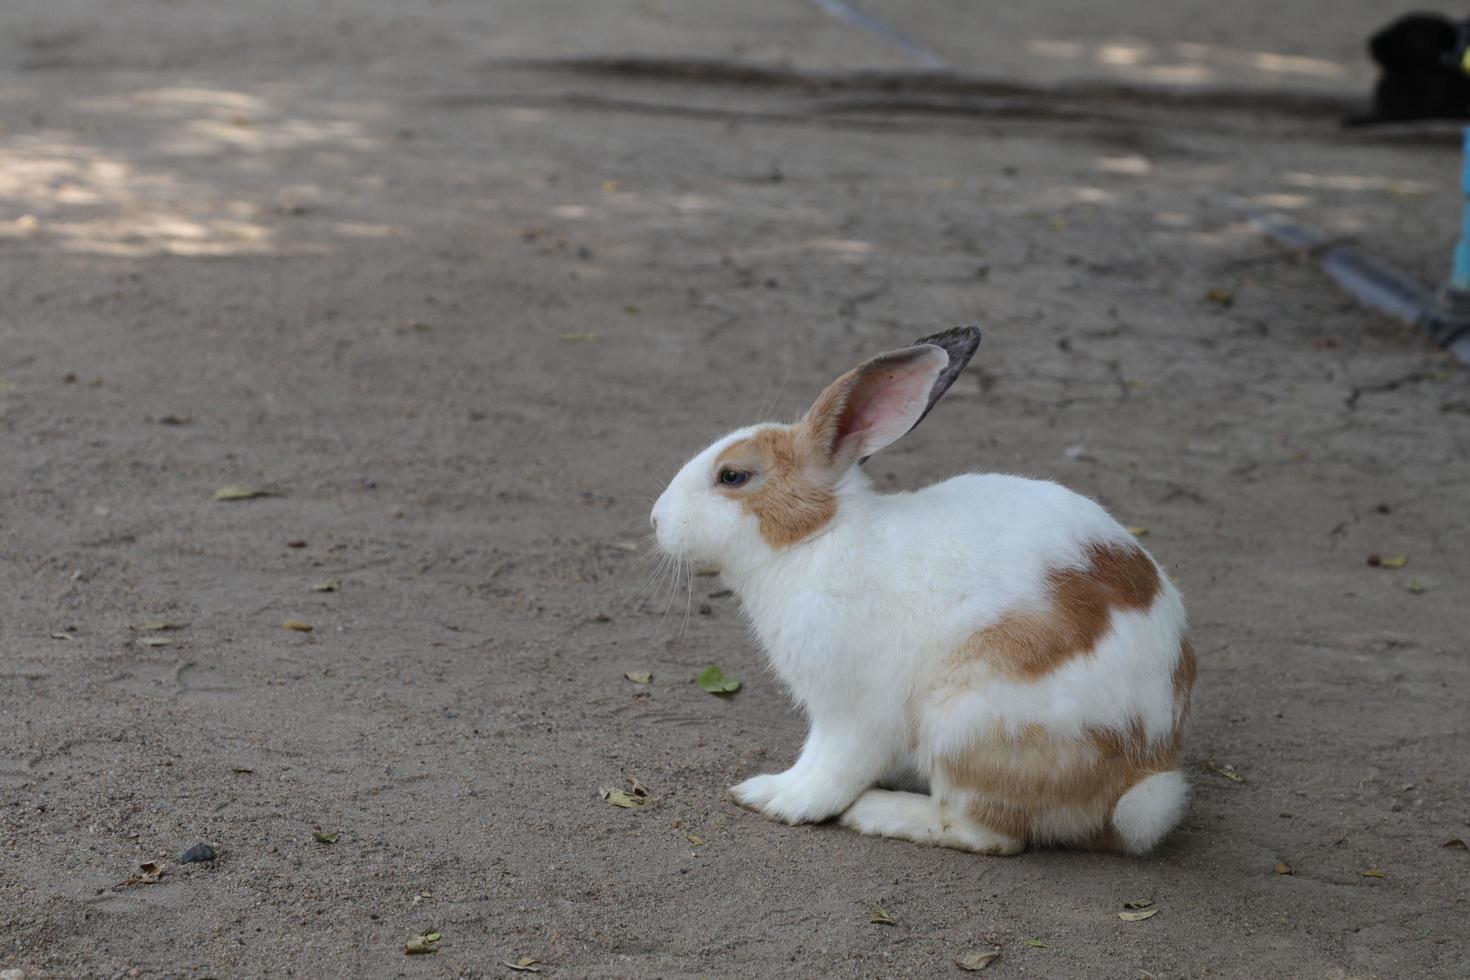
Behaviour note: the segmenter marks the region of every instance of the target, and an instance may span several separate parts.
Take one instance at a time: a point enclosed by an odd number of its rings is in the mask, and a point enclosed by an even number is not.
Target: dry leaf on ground
[[[189,624],[185,622],[157,621],[134,624],[130,624],[128,628],[133,631],[142,632],[154,632],[177,631],[186,628]]]
[[[1283,861],[1278,861],[1274,866],[1273,870],[1279,875],[1287,876],[1295,874],[1292,868],[1288,863]]]
[[[437,952],[433,945],[440,940],[441,934],[437,932],[431,932],[420,934],[412,934],[405,943],[404,949],[405,955],[413,955]]]
[[[640,671],[625,672],[624,676],[627,680],[636,684],[645,685],[651,684],[652,678],[652,672]]]
[[[340,582],[337,578],[332,578],[312,584],[310,587],[311,591],[322,593],[338,591]]]
[[[135,873],[113,887],[119,888],[137,885],[157,883],[165,871],[166,863],[149,861],[139,865],[139,871]]]
[[[600,792],[602,799],[615,806],[631,809],[640,808],[650,801],[646,798],[641,798],[620,790],[603,788]]]
[[[328,832],[324,832],[320,830],[313,830],[313,837],[317,842],[327,844],[334,844],[341,838],[341,831]]]
[[[287,620],[282,625],[284,629],[301,632],[312,632],[313,628],[310,624],[297,620]]]
[[[878,924],[891,925],[896,924],[896,919],[890,912],[880,905],[875,905],[872,910],[870,917],[870,923]]]
[[[1047,943],[1040,939],[1032,938],[1023,939],[1024,944],[1030,947],[1040,949],[1047,949],[1051,948]]]
[[[540,973],[539,961],[530,957],[522,957],[514,962],[508,961],[502,961],[502,965],[509,969],[516,971],[525,972]]]
[[[617,789],[601,788],[599,797],[612,805],[629,809],[641,808],[652,800],[650,792],[642,783],[635,778],[630,777],[628,781],[630,785],[630,792]]]
[[[971,972],[983,970],[1000,957],[1001,952],[997,950],[979,951],[970,950],[961,953],[955,957],[955,963],[960,969]]]
[[[214,492],[213,499],[217,501],[237,501],[277,495],[274,491],[263,488],[239,485],[228,485],[219,488]]]
[[[1148,919],[1155,915],[1160,911],[1158,907],[1150,905],[1150,907],[1123,911],[1118,913],[1118,917],[1124,921],[1140,921]]]
[[[1443,848],[1465,850],[1470,851],[1470,846],[1464,839],[1454,838],[1444,842],[1441,846]]]
[[[1234,765],[1222,765],[1210,758],[1201,765],[1205,770],[1237,783],[1242,783],[1246,781],[1245,777],[1235,769]]]

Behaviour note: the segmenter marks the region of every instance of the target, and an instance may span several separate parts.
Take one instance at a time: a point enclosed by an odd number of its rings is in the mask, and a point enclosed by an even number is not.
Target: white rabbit
[[[910,493],[878,494],[858,464],[914,427],[958,374],[979,343],[979,330],[959,327],[866,361],[831,384],[796,424],[760,424],[729,433],[688,462],[657,500],[651,515],[660,547],[671,554],[720,566],[776,671],[808,715],[811,727],[799,759],[785,772],[755,776],[730,789],[738,803],[789,824],[833,819],[857,831],[991,854],[1014,854],[1035,842],[1145,853],[1174,827],[1184,811],[1188,784],[1176,764],[1196,668],[1180,594],[1134,538],[1096,503],[1055,484],[1001,475],[963,475]]]

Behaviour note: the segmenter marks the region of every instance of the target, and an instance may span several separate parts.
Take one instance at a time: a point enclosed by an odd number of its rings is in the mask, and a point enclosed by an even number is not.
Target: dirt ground
[[[905,54],[797,0],[537,4],[16,0],[0,13],[0,966],[34,977],[483,977],[525,956],[560,977],[914,977],[958,975],[958,952],[999,948],[992,977],[1462,977],[1469,974],[1470,854],[1444,842],[1470,838],[1470,677],[1465,614],[1470,556],[1470,388],[1465,371],[1404,329],[1356,308],[1306,261],[1268,246],[1243,218],[1247,206],[1280,208],[1437,280],[1456,232],[1458,147],[1443,135],[1341,133],[1335,119],[1370,74],[1354,59],[1382,4],[1121,5],[1113,26],[1079,3],[1040,3],[991,26],[957,3],[870,4],[980,83],[876,87],[842,71],[912,67]],[[995,860],[759,819],[722,797],[735,780],[789,763],[804,731],[716,577],[648,584],[647,512],[665,477],[716,434],[765,414],[789,418],[846,366],[934,329],[974,321],[987,337],[968,373],[919,431],[868,465],[895,489],[975,468],[1054,478],[1099,499],[1144,538],[1187,595],[1202,666],[1186,759],[1196,788],[1190,816],[1161,852],[1144,860],[1054,851]],[[601,55],[709,59],[825,72],[825,84],[656,62],[557,61]],[[692,678],[712,662],[744,682],[728,700],[703,693]],[[654,802],[628,811],[598,798],[635,776]],[[1120,921],[1123,902],[1147,897],[1161,910],[1147,921]],[[170,861],[159,882],[115,887],[153,860]],[[436,954],[404,956],[408,935],[439,931]],[[213,864],[173,863],[200,840],[219,848]],[[266,498],[214,501],[230,484],[271,490]]]

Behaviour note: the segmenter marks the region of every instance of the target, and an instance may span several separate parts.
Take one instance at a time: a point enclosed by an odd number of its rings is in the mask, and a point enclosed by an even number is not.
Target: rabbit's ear
[[[949,362],[935,381],[929,395],[928,404],[915,422],[915,426],[925,417],[939,399],[949,388],[975,353],[981,341],[981,331],[975,326],[951,328],[916,340],[914,345],[933,345],[942,348],[949,356]]]
[[[841,376],[823,391],[796,427],[801,448],[826,467],[840,471],[882,449],[909,431],[928,410],[935,387],[951,361],[948,353],[939,345],[923,344],[879,355]]]

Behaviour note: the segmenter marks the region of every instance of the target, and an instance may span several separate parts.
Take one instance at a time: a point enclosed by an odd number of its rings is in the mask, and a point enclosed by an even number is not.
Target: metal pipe
[[[1439,293],[1412,277],[1346,243],[1333,244],[1335,240],[1318,230],[1294,222],[1278,212],[1259,212],[1251,215],[1252,222],[1270,239],[1290,250],[1313,254],[1322,270],[1363,305],[1426,332],[1439,345],[1453,352],[1460,361],[1470,365],[1470,154],[1468,154],[1463,188],[1466,197],[1463,233],[1455,252],[1455,264],[1450,281]],[[1456,282],[1464,282],[1464,289],[1454,287]]]

